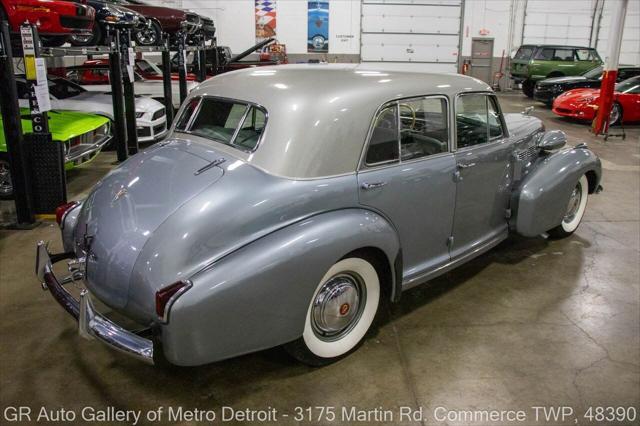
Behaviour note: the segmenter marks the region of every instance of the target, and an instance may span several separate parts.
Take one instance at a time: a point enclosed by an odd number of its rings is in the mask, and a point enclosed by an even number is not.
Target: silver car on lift
[[[531,237],[546,233],[559,239],[576,231],[585,211],[588,195],[600,191],[601,167],[598,157],[583,144],[568,148],[562,131],[546,131],[540,120],[525,114],[503,114],[489,85],[467,76],[368,70],[360,66],[316,64],[254,68],[228,73],[206,81],[191,93],[181,109],[168,138],[126,161],[98,182],[84,201],[59,208],[64,253],[49,254],[46,243],[38,243],[37,272],[44,287],[78,322],[81,336],[96,339],[147,362],[162,360],[185,366],[199,365],[279,345],[303,362],[319,366],[346,356],[362,342],[383,299],[398,301],[403,291],[431,279],[489,250],[513,233]],[[145,332],[129,332],[95,308],[96,300],[143,327]],[[67,258],[71,276],[58,279],[51,264]],[[77,300],[63,285],[75,280],[85,286]]]

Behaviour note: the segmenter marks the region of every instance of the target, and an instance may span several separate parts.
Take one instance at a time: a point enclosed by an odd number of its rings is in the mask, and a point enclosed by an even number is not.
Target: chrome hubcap
[[[568,223],[573,221],[579,209],[580,204],[582,196],[582,188],[580,183],[578,183],[571,194],[566,213],[564,218],[564,222]]]
[[[357,322],[361,315],[365,304],[365,287],[360,277],[352,273],[343,273],[332,278],[323,285],[317,294],[311,310],[311,322],[313,331],[320,339],[328,341],[337,340],[350,331]]]
[[[8,162],[0,160],[0,194],[5,195],[11,195],[13,192],[13,187],[11,174],[10,169]]]
[[[136,34],[137,36],[138,42],[142,44],[150,44],[155,43],[156,39],[156,33],[153,27],[152,27],[150,23],[147,27]]]

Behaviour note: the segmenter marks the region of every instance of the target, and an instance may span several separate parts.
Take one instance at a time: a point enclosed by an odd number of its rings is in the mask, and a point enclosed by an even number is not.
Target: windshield
[[[636,76],[619,83],[616,86],[616,91],[623,93],[640,93],[640,76]]]
[[[69,81],[59,78],[49,79],[48,85],[50,94],[54,97],[58,99],[65,99],[69,98],[74,97],[86,91],[86,90],[79,86]]]
[[[193,98],[185,107],[176,123],[176,130],[192,134],[237,148],[244,151],[250,152],[255,150],[266,125],[267,117],[266,111],[261,107],[244,102],[210,97],[203,98]]]
[[[534,48],[533,46],[523,46],[518,49],[518,50],[514,57],[514,59],[530,59],[531,55],[532,55]]]
[[[603,66],[599,66],[595,68],[584,73],[583,76],[589,79],[600,79],[602,75],[603,71]]]
[[[162,70],[155,64],[146,60],[142,59],[140,60],[136,60],[136,65],[142,72],[150,74],[162,76]]]

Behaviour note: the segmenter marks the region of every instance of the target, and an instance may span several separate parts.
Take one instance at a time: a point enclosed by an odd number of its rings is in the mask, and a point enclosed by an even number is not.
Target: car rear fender
[[[586,174],[589,182],[589,193],[594,193],[599,187],[601,176],[601,166],[600,159],[584,145],[579,145],[574,148],[556,152],[545,156],[541,156],[537,163],[523,180],[513,194],[511,203],[512,215],[510,222],[511,228],[521,235],[531,237],[545,232],[560,224],[565,214],[571,192],[582,175]]]
[[[233,252],[190,278],[194,286],[182,295],[172,306],[168,323],[162,326],[161,334],[165,356],[171,363],[179,365],[198,365],[287,343],[301,336],[310,300],[326,271],[336,262],[349,253],[363,248],[372,247],[383,252],[388,259],[391,270],[399,250],[399,239],[393,227],[380,215],[364,209],[351,208],[324,213],[308,218],[263,237]]]

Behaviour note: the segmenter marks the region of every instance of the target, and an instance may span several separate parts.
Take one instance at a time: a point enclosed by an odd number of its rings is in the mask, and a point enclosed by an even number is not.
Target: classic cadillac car
[[[539,119],[525,114],[503,114],[492,90],[483,82],[466,76],[366,70],[355,65],[308,64],[246,69],[211,78],[193,91],[183,105],[168,138],[124,162],[101,180],[84,201],[59,207],[64,253],[50,254],[44,241],[37,245],[36,269],[44,288],[78,321],[80,335],[96,339],[147,362],[160,361],[189,367],[280,345],[305,364],[322,365],[346,356],[363,340],[383,299],[397,302],[403,291],[439,275],[489,250],[513,233],[533,237],[544,233],[556,238],[570,236],[581,222],[589,195],[600,191],[601,168],[599,158],[583,144],[565,148],[565,135],[559,131],[546,131]],[[141,326],[146,331],[130,332],[97,309],[96,300]],[[69,258],[70,277],[58,279],[51,264]],[[85,286],[77,300],[63,285],[74,280]]]

